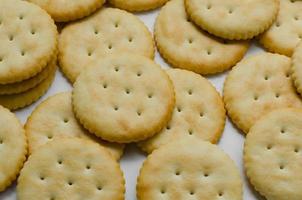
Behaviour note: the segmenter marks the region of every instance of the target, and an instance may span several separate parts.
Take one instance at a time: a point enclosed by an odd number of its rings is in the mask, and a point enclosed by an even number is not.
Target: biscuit
[[[300,98],[296,92],[290,76],[290,71],[291,61],[288,57],[276,54],[266,53],[260,53],[258,54],[244,59],[234,67],[227,77],[224,84],[224,101],[229,115],[232,120],[244,133],[248,133],[251,126],[262,116],[268,112],[277,108],[292,107],[301,107],[302,105]]]
[[[105,0],[76,0],[78,1],[70,0],[50,0],[52,1],[46,0],[29,0],[29,1],[38,5],[49,13],[55,21],[60,22],[65,22],[75,20],[89,15],[99,8],[104,4]]]
[[[225,123],[225,113],[224,104],[219,94],[208,80],[199,75],[189,71],[177,69],[168,69],[167,73],[172,81],[175,89],[176,105],[173,113],[172,118],[165,128],[163,129],[157,134],[151,138],[138,144],[145,151],[149,153],[163,145],[175,140],[182,140],[185,138],[199,138],[215,143],[218,141],[223,131]]]
[[[202,74],[211,74],[220,72],[230,68],[243,58],[249,46],[249,42],[233,42],[220,39],[210,35],[202,30],[196,27],[192,22],[188,21],[183,0],[172,0],[165,5],[161,10],[159,15],[157,18],[155,26],[155,40],[159,51],[164,58],[175,67],[186,69]]]
[[[51,85],[55,76],[56,68],[58,67],[54,67],[51,71],[47,78],[40,83],[35,87],[22,93],[7,95],[0,95],[0,105],[1,105],[11,110],[16,110],[27,106],[33,103],[46,93],[48,89]]]
[[[294,49],[301,40],[302,38],[302,22],[301,24],[302,16],[301,12],[302,6],[302,2],[298,0],[280,0],[280,10],[277,18],[273,25],[266,32],[260,36],[259,41],[268,51],[275,53],[284,54],[282,55],[292,56]]]
[[[63,92],[50,97],[37,106],[30,116],[29,116],[25,125],[26,137],[27,135],[29,146],[29,152],[30,154],[35,151],[41,146],[57,138],[68,137],[78,137],[91,140],[96,142],[105,147],[117,160],[121,157],[123,153],[124,145],[120,144],[116,144],[105,142],[89,133],[78,123],[74,115],[72,110],[71,99],[71,92]]]
[[[210,1],[206,0],[185,0],[185,4],[187,12],[191,19],[202,28],[210,33],[222,38],[233,40],[244,40],[253,38],[266,30],[272,25],[277,16],[279,9],[279,0],[228,0],[229,1],[221,0],[214,0]]]
[[[292,72],[291,76],[293,80],[295,86],[300,95],[302,95],[302,42],[300,42],[298,46],[295,49],[292,58],[292,66],[291,70]]]
[[[102,59],[106,56],[120,52],[127,52],[142,55],[150,58],[154,58],[154,49],[153,38],[145,25],[134,15],[122,10],[111,8],[103,8],[92,16],[66,26],[62,31],[59,42],[59,60],[61,69],[67,78],[72,82],[75,82],[76,78],[84,68],[92,62],[96,62],[100,59]]]
[[[46,12],[34,4],[25,1],[15,0],[0,0],[1,7],[0,8],[0,46],[6,48],[0,48],[0,84],[5,84],[19,82],[30,78],[41,72],[43,68],[45,68],[57,52],[57,30],[53,20],[51,18]]]
[[[144,11],[154,9],[159,7],[165,4],[165,3],[170,0],[126,0],[128,1],[122,0],[109,0],[110,3],[114,6],[125,10],[132,11]]]
[[[47,67],[44,68],[40,73],[35,76],[21,82],[14,83],[1,85],[0,83],[0,95],[5,95],[16,94],[24,92],[36,86],[44,80],[45,80],[51,71],[55,68],[56,68],[56,60],[54,60],[50,62]]]
[[[301,172],[302,168],[301,162],[302,144],[302,135],[301,131],[302,127],[302,110],[295,108],[284,108],[282,109],[277,109],[262,117],[252,126],[245,141],[244,150],[244,162],[247,176],[254,187],[258,191],[269,200],[298,200],[302,199],[302,186],[301,182],[302,178]]]
[[[117,200],[124,200],[125,187],[125,183],[122,172],[119,165],[105,148],[91,141],[77,138],[66,138],[54,140],[43,146],[37,151],[30,155],[22,170],[18,179],[17,192],[17,200],[35,200],[39,199],[43,200],[88,199]]]
[[[25,135],[24,130],[22,125],[15,115],[5,108],[0,105],[0,124],[1,128],[0,133],[0,192],[4,190],[15,180],[21,169],[26,158],[27,150],[27,144]]]
[[[174,200],[195,199],[212,200],[216,199],[231,200],[242,200],[242,182],[239,173],[239,171],[230,157],[216,146],[207,142],[197,139],[184,139],[166,145],[156,150],[151,154],[148,157],[143,164],[137,182],[137,200],[152,200],[157,199]]]
[[[86,129],[107,141],[122,143],[136,142],[152,136],[164,127],[170,119],[174,108],[175,99],[173,86],[171,81],[165,71],[161,69],[159,65],[155,64],[152,60],[145,57],[133,54],[117,54],[102,59],[90,66],[81,73],[74,85],[73,94],[73,107],[76,116]]]

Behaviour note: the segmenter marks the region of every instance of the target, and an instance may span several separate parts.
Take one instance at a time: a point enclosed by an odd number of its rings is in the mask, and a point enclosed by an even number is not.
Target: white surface
[[[240,170],[244,184],[244,200],[251,200],[262,199],[252,188],[249,184],[244,174],[242,162],[242,152],[244,140],[244,136],[240,133],[228,119],[226,123],[225,129],[222,137],[218,145],[222,149],[231,156],[231,158],[235,161],[237,165]],[[126,181],[126,200],[136,200],[136,193],[135,189],[136,185],[136,180],[140,167],[142,163],[146,156],[136,148],[135,145],[128,145],[125,152],[124,156],[121,160],[121,164],[124,174]],[[42,97],[39,101],[29,107],[16,112],[16,113],[19,118],[23,123],[26,121],[27,117],[38,104],[44,99],[50,96],[59,92],[71,90],[71,86],[63,76],[59,70],[54,82],[47,94]],[[152,33],[153,31],[153,26],[156,17],[158,13],[158,10],[139,14],[138,15],[145,23],[149,28]],[[222,92],[223,84],[227,72],[209,77],[207,77],[215,86],[219,92]],[[0,195],[0,200],[16,200],[15,188],[15,184]],[[165,67],[169,66],[160,56],[157,51],[155,61]],[[253,44],[250,49],[247,55],[253,54],[257,52],[262,51],[256,44]]]

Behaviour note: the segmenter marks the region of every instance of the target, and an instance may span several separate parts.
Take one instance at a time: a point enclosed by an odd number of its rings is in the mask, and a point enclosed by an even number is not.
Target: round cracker
[[[50,0],[52,1],[46,0],[29,0],[29,1],[38,5],[48,12],[56,22],[65,22],[75,20],[89,15],[99,8],[104,4],[105,0],[75,0],[77,1],[71,0]]]
[[[171,117],[175,102],[173,86],[168,76],[161,67],[148,58],[142,56],[131,54],[121,54],[104,58],[90,66],[81,73],[74,85],[73,96],[73,105],[76,116],[86,129],[107,141],[122,143],[136,142],[152,136],[165,126]]]
[[[175,67],[186,69],[202,74],[211,74],[223,71],[230,68],[243,58],[249,46],[249,42],[237,42],[225,41],[212,36],[195,26],[192,22],[188,21],[183,0],[172,0],[165,5],[161,10],[159,15],[157,18],[155,26],[155,38],[158,49],[164,58]]]
[[[21,93],[33,88],[46,79],[53,69],[56,68],[56,59],[55,59],[49,63],[40,73],[35,76],[21,82],[14,83],[2,85],[0,83],[0,95],[8,95]]]
[[[21,171],[18,181],[17,190],[17,198],[20,200],[30,200],[45,199],[49,200],[62,199],[88,199],[117,200],[124,200],[125,187],[125,183],[122,172],[119,165],[105,148],[91,141],[75,138],[65,138],[50,142],[42,147],[31,155]]]
[[[215,143],[218,141],[223,131],[225,123],[225,113],[224,104],[219,94],[209,81],[201,76],[192,72],[178,69],[171,69],[166,71],[172,81],[175,89],[176,103],[172,118],[165,128],[163,129],[157,134],[151,138],[138,144],[145,151],[149,153],[163,145],[171,142],[175,140],[182,140],[185,138],[193,138],[206,140]]]
[[[146,200],[163,199],[167,200],[184,199],[207,199],[242,200],[242,184],[238,169],[228,155],[221,150],[215,145],[209,143],[198,139],[186,139],[173,142],[158,149],[148,156],[141,169],[137,185],[137,196],[138,200]]]
[[[26,158],[27,150],[27,144],[25,135],[23,127],[21,123],[16,116],[4,107],[0,106],[0,124],[1,128],[0,133],[0,191],[3,191],[7,187],[15,180],[21,169]]]
[[[29,117],[25,125],[25,129],[28,140],[29,146],[29,153],[31,154],[42,146],[51,141],[58,138],[67,137],[77,137],[91,140],[98,143],[103,146],[117,159],[121,157],[123,153],[124,145],[120,144],[116,144],[105,142],[89,133],[78,123],[75,117],[72,109],[71,94],[70,92],[65,92],[54,95],[48,98],[35,108],[35,109]]]
[[[48,89],[51,85],[55,76],[56,68],[58,67],[54,67],[51,71],[47,78],[40,83],[35,87],[22,93],[7,95],[0,95],[0,105],[1,105],[11,110],[16,110],[27,106],[33,103],[46,93]]]
[[[114,6],[125,10],[132,11],[144,11],[154,9],[159,7],[165,4],[165,3],[170,0],[126,0],[128,1],[122,0],[109,0],[110,3]]]
[[[260,53],[260,54],[253,56],[244,59],[234,67],[227,77],[224,86],[224,100],[228,113],[232,120],[244,133],[248,133],[249,129],[255,122],[255,121],[268,112],[277,108],[292,107],[301,107],[302,105],[301,100],[296,92],[290,77],[290,67],[291,63],[290,58],[281,55],[268,53]]]
[[[302,178],[301,172],[302,168],[301,161],[302,139],[302,135],[301,131],[302,127],[302,110],[295,108],[288,108],[275,110],[264,116],[253,125],[245,141],[244,152],[244,161],[247,175],[253,185],[266,199],[279,200],[297,200],[302,199],[302,186],[301,182]]]
[[[234,40],[250,39],[258,35],[268,29],[273,23],[277,16],[279,9],[279,0],[226,0],[210,0],[212,1],[204,0],[185,0],[185,3],[188,14],[193,21],[205,30],[215,35],[227,39]]]
[[[1,0],[0,15],[0,46],[4,47],[6,48],[0,48],[0,84],[5,84],[18,82],[34,76],[40,72],[55,55],[57,46],[57,30],[53,20],[51,18],[46,12],[34,4],[18,0]]]
[[[277,18],[273,25],[263,34],[261,36],[259,41],[268,51],[285,55],[292,56],[294,49],[301,40],[302,38],[302,22],[301,24],[302,16],[301,12],[302,6],[302,1],[296,0],[280,0],[280,10]]]
[[[118,9],[110,8],[103,8],[92,16],[67,26],[62,31],[59,43],[59,56],[60,66],[63,72],[71,82],[75,82],[76,78],[85,67],[91,63],[103,58],[108,55],[118,53],[122,51],[142,55],[150,58],[154,58],[154,46],[152,37],[146,26],[134,15]]]

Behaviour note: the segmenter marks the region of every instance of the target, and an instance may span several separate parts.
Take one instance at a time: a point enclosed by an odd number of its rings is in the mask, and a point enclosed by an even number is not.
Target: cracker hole
[[[125,90],[126,94],[130,94],[130,89],[127,89]]]
[[[148,94],[148,98],[153,98],[153,94]]]
[[[295,1],[296,0],[291,0],[291,3],[294,3]]]
[[[298,18],[300,17],[296,16],[293,18],[297,21],[300,19]]]
[[[103,86],[104,90],[105,89],[108,87],[107,83],[104,83]]]
[[[256,100],[257,102],[259,98],[256,94],[254,97],[255,102]]]
[[[139,77],[143,74],[141,72],[137,72],[137,76]]]
[[[35,30],[31,30],[31,34],[34,35],[36,34],[36,31]]]
[[[190,90],[192,89],[188,90],[188,94],[191,95],[193,94],[192,90]]]
[[[294,150],[295,153],[299,153],[299,148],[297,146]]]
[[[114,110],[117,111],[119,110],[118,106],[114,106]]]
[[[115,67],[114,69],[117,73],[119,71],[119,67]]]
[[[208,3],[207,8],[209,11],[212,7],[212,5],[210,4],[209,5]]]
[[[45,179],[45,177],[44,176],[40,176],[40,180],[44,181]]]
[[[276,98],[279,98],[280,96],[279,92],[278,94],[277,92],[275,95]]]
[[[209,177],[209,173],[204,173],[204,177]]]
[[[282,170],[286,167],[282,164],[279,166],[280,170]]]
[[[225,194],[221,191],[221,192],[218,193],[218,196],[221,197]]]
[[[112,45],[108,45],[108,49],[112,49]]]
[[[193,135],[193,130],[189,129],[191,130],[188,130],[189,135]]]
[[[280,132],[283,134],[285,133],[285,128],[281,128]]]
[[[137,111],[137,115],[140,116],[141,116],[142,112],[141,111]]]
[[[165,194],[166,192],[166,190],[164,189],[162,189],[160,190],[161,194]]]
[[[193,43],[193,39],[191,38],[189,39],[188,40],[189,44],[192,44]]]
[[[9,36],[9,41],[13,41],[14,40],[14,36],[12,35]]]
[[[196,193],[194,191],[190,191],[190,195],[194,195]]]
[[[212,53],[212,51],[211,50],[207,50],[207,55],[211,55]]]
[[[302,35],[297,36],[300,38],[298,39],[302,39]]]
[[[231,14],[235,11],[233,9],[229,9],[228,13]]]
[[[89,51],[87,55],[90,57],[91,55],[92,57],[92,52]]]
[[[4,61],[3,60],[2,56],[1,58],[0,56],[0,62]]]
[[[180,176],[181,174],[181,172],[180,171],[176,171],[175,174],[176,176]]]
[[[132,42],[133,40],[132,36],[131,38],[130,36],[128,39],[129,42]]]
[[[52,135],[48,135],[47,137],[49,140],[53,139],[53,136]]]
[[[89,170],[91,169],[91,166],[90,165],[86,165],[86,169]]]
[[[95,36],[96,35],[100,34],[99,33],[99,32],[96,28],[94,31]]]
[[[189,18],[186,18],[187,23],[188,22],[191,22]]]
[[[286,75],[287,78],[290,78],[290,72],[287,72]]]
[[[74,184],[72,181],[68,181],[68,185],[71,186]]]
[[[3,144],[3,139],[0,139],[0,144]]]
[[[281,26],[280,22],[276,22],[276,27],[280,27]]]
[[[180,112],[182,111],[181,107],[177,107],[177,111]]]
[[[272,145],[270,144],[269,145],[268,144],[266,148],[268,149],[266,150],[271,150],[272,149]]]
[[[21,14],[19,17],[20,20],[23,20],[24,18],[23,14],[22,16]]]
[[[60,166],[61,164],[62,166],[63,162],[62,160],[58,160],[57,162]]]
[[[25,51],[21,51],[21,56],[25,56]]]
[[[266,75],[264,78],[266,80],[270,79],[268,78],[270,77]]]
[[[63,119],[64,123],[68,123],[69,121],[69,119],[65,118],[64,117],[64,121]]]
[[[119,22],[116,22],[115,24],[115,28],[118,28],[119,26]]]
[[[204,117],[204,113],[202,112],[200,112],[200,117]]]
[[[171,129],[170,125],[167,125],[166,128],[166,130],[170,130]]]
[[[97,189],[99,191],[101,191],[103,189],[102,186],[98,186]]]

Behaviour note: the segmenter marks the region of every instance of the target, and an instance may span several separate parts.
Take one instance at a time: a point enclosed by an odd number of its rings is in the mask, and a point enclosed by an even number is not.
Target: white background
[[[242,154],[244,139],[243,135],[227,118],[225,129],[222,137],[218,145],[222,149],[231,156],[231,157],[236,163],[241,173],[244,184],[244,200],[251,200],[262,199],[252,188],[249,184],[244,173],[242,159]],[[136,179],[141,165],[145,158],[145,155],[134,145],[128,145],[125,151],[125,154],[121,160],[121,164],[126,181],[126,200],[136,200],[136,193],[135,189],[136,185]],[[70,91],[72,88],[69,82],[63,77],[61,72],[58,71],[54,82],[48,92],[36,103],[26,108],[16,112],[16,113],[20,120],[24,123],[31,112],[42,100],[56,93],[64,91]],[[137,14],[143,20],[152,33],[155,20],[159,10],[155,10],[155,11]],[[220,93],[222,92],[223,84],[225,77],[228,72],[207,77],[215,86]],[[15,184],[10,187],[4,192],[0,194],[0,200],[16,200],[15,188]],[[258,45],[254,42],[247,54],[248,55],[263,51]],[[156,51],[156,62],[165,68],[169,66],[160,56]]]

